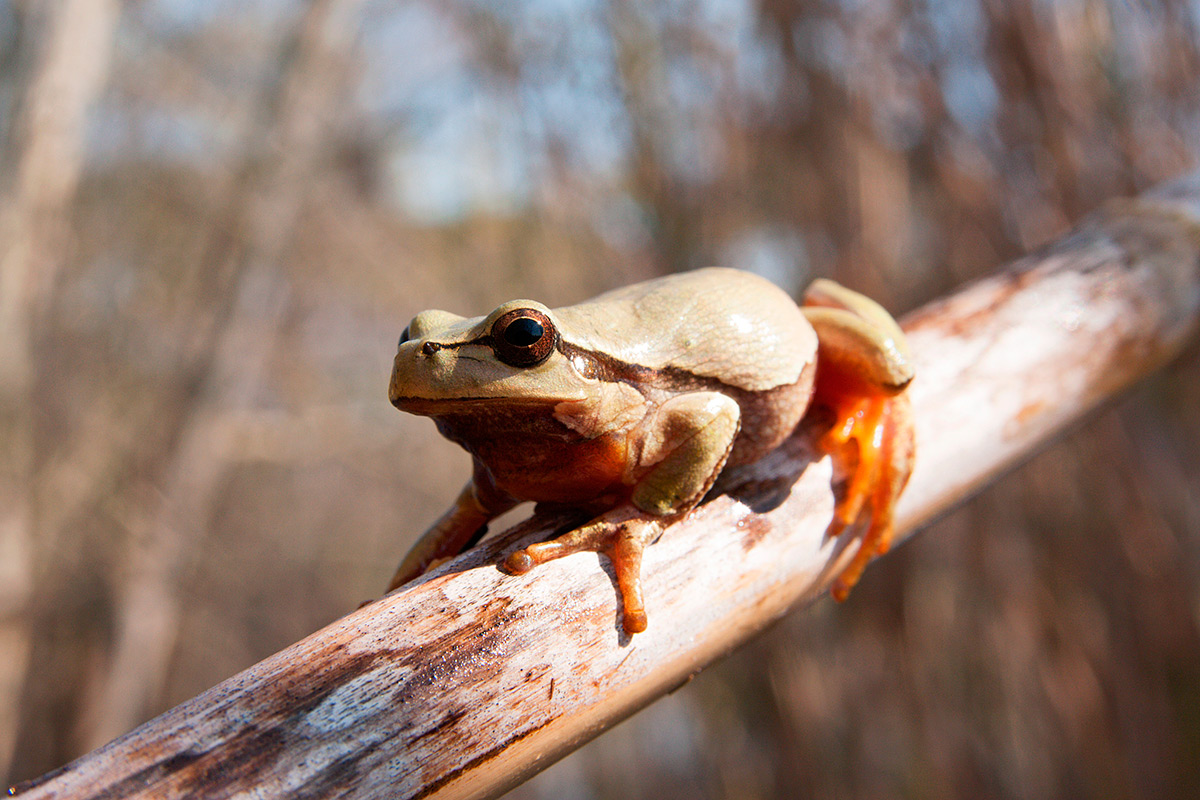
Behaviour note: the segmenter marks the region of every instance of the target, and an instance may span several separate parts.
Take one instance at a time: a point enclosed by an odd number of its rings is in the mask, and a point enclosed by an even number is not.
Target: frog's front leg
[[[833,536],[858,523],[864,511],[869,511],[870,523],[862,535],[856,554],[833,583],[832,594],[842,601],[857,582],[868,562],[888,549],[892,540],[894,507],[911,473],[915,448],[911,409],[905,390],[914,375],[904,335],[892,317],[874,301],[829,281],[816,281],[806,294],[804,312],[818,334],[818,369],[814,402],[833,409],[836,422],[818,445],[835,457],[841,465],[854,464],[846,489],[837,504],[830,532]]]
[[[640,577],[643,549],[658,538],[667,525],[695,506],[704,496],[725,464],[739,428],[740,410],[735,400],[716,392],[698,392],[672,397],[643,421],[641,434],[634,450],[633,486],[628,500],[578,528],[549,541],[528,546],[511,554],[503,564],[508,571],[520,575],[543,563],[583,550],[604,553],[613,565],[623,604],[623,626],[629,634],[645,631],[647,622]]]
[[[399,565],[386,591],[391,591],[477,543],[485,534],[490,521],[516,505],[516,500],[493,488],[484,470],[476,465],[475,473],[451,506],[416,542]]]

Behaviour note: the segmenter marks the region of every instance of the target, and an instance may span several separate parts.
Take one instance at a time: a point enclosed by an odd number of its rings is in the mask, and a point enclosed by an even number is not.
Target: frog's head
[[[399,409],[419,414],[434,415],[476,403],[508,402],[513,405],[540,405],[580,399],[587,393],[587,382],[560,348],[561,330],[550,309],[534,300],[516,300],[503,304],[484,317],[466,318],[444,311],[432,310],[419,313],[402,332],[389,386],[389,399]]]

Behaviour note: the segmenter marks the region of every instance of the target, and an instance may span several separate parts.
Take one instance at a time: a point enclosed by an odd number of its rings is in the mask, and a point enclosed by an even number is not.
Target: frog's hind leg
[[[829,535],[834,536],[869,519],[854,556],[835,581],[831,591],[839,601],[846,597],[872,558],[887,551],[892,540],[894,508],[911,472],[915,447],[910,403],[904,391],[913,377],[913,365],[902,330],[887,312],[874,301],[829,281],[816,281],[806,295],[803,311],[818,335],[818,368],[813,402],[834,410],[835,423],[818,444],[820,449],[832,455],[849,479],[836,505]]]
[[[833,364],[845,388],[860,394],[878,394],[895,395],[902,391],[913,378],[912,358],[904,334],[896,322],[884,308],[871,299],[828,280],[821,279],[813,282],[805,294],[802,311],[818,336],[818,381],[823,370],[829,378],[829,365]]]

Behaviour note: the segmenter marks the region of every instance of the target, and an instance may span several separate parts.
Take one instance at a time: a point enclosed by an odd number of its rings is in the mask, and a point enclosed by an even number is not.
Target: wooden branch
[[[622,634],[619,599],[606,561],[592,553],[568,557],[518,577],[499,572],[497,562],[514,544],[545,536],[558,520],[539,520],[501,541],[488,543],[337,622],[49,776],[15,790],[27,798],[225,797],[247,790],[259,797],[459,798],[497,795],[681,683],[799,602],[819,596],[837,567],[855,548],[850,540],[825,541],[833,504],[830,460],[815,460],[803,428],[780,451],[728,478],[722,493],[672,528],[646,554],[644,569],[650,629],[632,638]],[[961,498],[1089,409],[1169,359],[1195,330],[1200,310],[1200,174],[1138,200],[1114,205],[1052,247],[911,316],[906,324],[919,369],[913,393],[919,440],[917,468],[901,506],[900,527],[906,532]]]

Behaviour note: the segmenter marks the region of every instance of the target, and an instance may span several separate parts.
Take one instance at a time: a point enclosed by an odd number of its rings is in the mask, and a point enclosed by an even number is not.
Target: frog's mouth
[[[394,396],[389,399],[394,407],[402,411],[425,416],[444,416],[481,411],[488,406],[501,407],[508,411],[526,411],[531,413],[543,411],[557,404],[557,400],[531,398],[521,399],[475,396],[430,399],[412,396]]]

